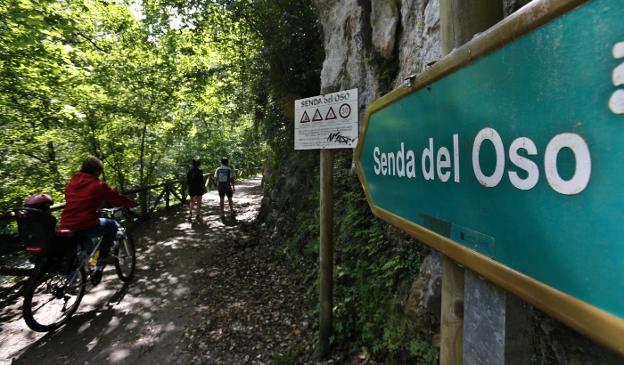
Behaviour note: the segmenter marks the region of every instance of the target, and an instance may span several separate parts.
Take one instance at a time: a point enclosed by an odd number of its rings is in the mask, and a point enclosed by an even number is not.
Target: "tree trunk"
[[[139,177],[140,187],[144,188],[148,185],[145,176],[145,142],[147,130],[147,124],[148,123],[144,122],[141,139],[140,152],[140,161]],[[144,218],[147,215],[148,209],[148,191],[142,191],[139,195],[139,202],[141,209],[141,213]]]

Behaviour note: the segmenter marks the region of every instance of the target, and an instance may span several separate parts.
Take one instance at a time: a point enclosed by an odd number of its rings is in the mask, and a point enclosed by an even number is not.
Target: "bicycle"
[[[78,308],[86,289],[87,282],[91,281],[96,286],[101,280],[103,267],[98,267],[97,262],[102,241],[101,237],[91,251],[89,243],[94,243],[90,238],[68,231],[55,231],[56,220],[50,213],[35,208],[24,207],[16,209],[19,232],[27,252],[34,254],[35,268],[25,287],[22,311],[25,322],[33,331],[44,332],[52,331],[65,324]],[[122,208],[99,209],[100,216],[114,220],[118,226],[117,234],[110,252],[117,258],[114,266],[118,277],[124,282],[130,282],[134,274],[136,263],[136,253],[133,239],[122,223]]]

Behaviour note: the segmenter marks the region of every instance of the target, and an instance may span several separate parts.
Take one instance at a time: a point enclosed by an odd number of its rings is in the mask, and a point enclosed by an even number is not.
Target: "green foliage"
[[[335,244],[336,250],[335,319],[336,317],[336,346],[348,346],[352,349],[363,349],[374,358],[385,359],[386,363],[409,363],[432,364],[437,362],[437,350],[421,337],[420,333],[404,315],[399,296],[401,287],[409,284],[417,274],[422,257],[421,249],[410,240],[402,237],[398,239],[392,238],[384,230],[386,226],[370,214],[370,209],[356,177],[346,166],[350,165],[350,156],[345,155],[336,160],[335,172],[336,226]]]
[[[332,339],[333,346],[345,352],[397,364],[410,363],[433,364],[438,362],[438,352],[422,329],[418,329],[403,313],[400,296],[416,277],[423,255],[422,248],[406,237],[394,237],[386,231],[388,226],[373,216],[355,174],[351,170],[351,151],[337,153],[334,168],[334,245],[335,249],[334,290],[334,335]],[[307,193],[297,195],[298,201],[281,205],[277,226],[283,241],[284,248],[296,260],[302,260],[312,267],[317,266],[319,246],[319,215],[318,170],[311,170],[301,155],[296,164],[289,165],[292,180],[306,181],[302,174],[307,171],[307,181],[314,175],[314,184],[300,188]],[[315,303],[310,317],[318,318],[318,286],[309,293],[311,303]],[[291,194],[278,181],[273,184],[285,195]]]
[[[257,172],[267,149],[255,124],[253,88],[257,78],[247,65],[256,64],[263,45],[227,11],[214,12],[203,17],[191,28],[179,15],[188,12],[186,8],[175,9],[157,1],[138,2],[83,0],[10,0],[0,4],[0,136],[3,142],[0,148],[0,210],[5,211],[20,203],[24,197],[34,193],[47,192],[60,202],[65,183],[87,155],[95,155],[105,162],[105,178],[120,189],[145,186],[184,174],[192,157],[202,157],[206,171],[216,167],[221,156],[227,155],[238,170],[244,173]]]
[[[433,364],[438,362],[438,352],[426,339],[419,337],[422,333],[404,316],[398,293],[417,275],[422,257],[421,249],[409,239],[395,239],[390,243],[384,224],[371,215],[369,208],[356,176],[350,171],[351,154],[347,152],[339,154],[334,165],[335,232],[334,236],[335,256],[334,336],[332,340],[335,346],[360,355],[377,359],[384,359],[386,363],[406,363]],[[318,237],[318,226],[300,226],[293,236]],[[317,248],[318,242],[316,238],[308,240],[308,244]],[[308,216],[306,224],[317,223],[313,217]]]

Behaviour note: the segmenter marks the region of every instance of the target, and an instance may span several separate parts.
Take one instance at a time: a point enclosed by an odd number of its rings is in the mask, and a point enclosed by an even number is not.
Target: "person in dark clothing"
[[[60,218],[60,229],[72,231],[90,238],[102,236],[98,265],[102,266],[108,263],[114,263],[117,258],[109,257],[109,251],[117,232],[117,223],[112,219],[99,218],[98,210],[104,202],[123,207],[134,207],[138,204],[133,200],[111,189],[107,183],[99,179],[103,171],[103,163],[95,157],[89,157],[83,161],[80,171],[73,175],[65,190],[65,200],[66,204]]]
[[[202,196],[205,192],[205,186],[203,174],[203,170],[199,169],[200,163],[200,159],[192,159],[192,168],[188,171],[187,176],[187,181],[188,191],[190,198],[189,209],[189,218],[188,216],[189,223],[192,219],[193,213],[193,207],[195,206],[196,215],[196,219],[199,220],[201,219],[200,215],[202,199]]]

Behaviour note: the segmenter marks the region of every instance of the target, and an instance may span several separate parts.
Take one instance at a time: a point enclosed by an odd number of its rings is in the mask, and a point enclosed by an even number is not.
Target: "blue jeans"
[[[107,257],[113,242],[116,236],[117,230],[117,222],[111,219],[100,218],[96,226],[90,229],[86,230],[80,232],[80,234],[87,236],[91,239],[95,237],[102,237],[102,241],[100,247],[100,257]],[[88,250],[92,252],[93,246],[92,242],[88,244]]]

